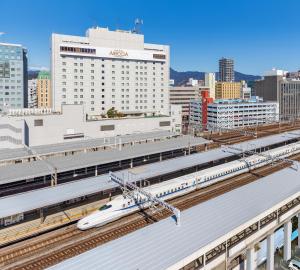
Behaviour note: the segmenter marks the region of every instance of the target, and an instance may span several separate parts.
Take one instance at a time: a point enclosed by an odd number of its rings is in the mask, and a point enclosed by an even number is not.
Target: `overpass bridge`
[[[291,240],[292,228],[291,219],[300,214],[300,172],[287,168],[268,176],[181,212],[181,226],[175,226],[172,218],[168,218],[86,252],[49,268],[53,270],[74,269],[150,269],[178,269],[182,270],[201,269],[212,269],[225,263],[225,269],[231,269],[233,260],[242,254],[246,256],[246,269],[251,270],[257,267],[254,258],[256,244],[265,239],[267,240],[267,270],[274,270],[274,232],[279,228],[284,227],[284,260],[289,260],[291,256]]]

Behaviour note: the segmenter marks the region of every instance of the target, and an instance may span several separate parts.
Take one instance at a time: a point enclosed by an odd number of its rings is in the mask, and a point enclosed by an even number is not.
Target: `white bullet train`
[[[201,188],[232,177],[266,165],[272,161],[265,156],[270,156],[274,159],[279,158],[284,158],[295,154],[300,153],[300,143],[294,143],[288,145],[276,148],[265,152],[261,155],[254,155],[234,161],[219,165],[190,174],[144,188],[144,190],[159,198],[166,200],[180,196],[190,192],[198,188]],[[99,227],[110,222],[118,219],[133,212],[137,211],[141,208],[145,208],[149,207],[149,203],[146,198],[139,194],[133,192],[131,198],[120,195],[111,201],[101,207],[96,211],[80,220],[77,224],[77,228],[81,230],[86,230],[95,227]]]

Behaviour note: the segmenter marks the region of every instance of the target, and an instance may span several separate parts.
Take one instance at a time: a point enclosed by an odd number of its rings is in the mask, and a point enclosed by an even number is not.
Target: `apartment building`
[[[232,59],[224,58],[224,57],[219,60],[219,81],[224,82],[234,82],[235,78],[234,73],[234,60]]]
[[[52,52],[51,61],[53,105],[54,110],[61,110],[61,104],[83,104],[88,115],[104,115],[111,107],[126,115],[135,115],[139,114],[150,115],[169,115],[169,46],[156,44],[144,43],[144,35],[122,30],[111,31],[107,28],[89,28],[84,37],[58,34],[52,34]]]

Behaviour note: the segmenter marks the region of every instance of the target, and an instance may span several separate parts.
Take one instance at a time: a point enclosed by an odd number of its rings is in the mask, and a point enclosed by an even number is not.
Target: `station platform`
[[[103,199],[101,200],[80,206],[79,206],[53,214],[46,216],[43,221],[41,218],[23,222],[19,224],[8,227],[0,230],[0,247],[16,241],[30,237],[34,235],[42,233],[65,225],[71,222],[76,221],[89,214],[97,209],[108,201],[108,199]]]

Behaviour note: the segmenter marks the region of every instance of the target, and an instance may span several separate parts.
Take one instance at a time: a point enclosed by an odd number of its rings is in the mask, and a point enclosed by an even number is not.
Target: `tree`
[[[115,118],[116,117],[118,112],[117,111],[113,106],[112,108],[110,108],[107,112],[107,117],[110,118]]]

